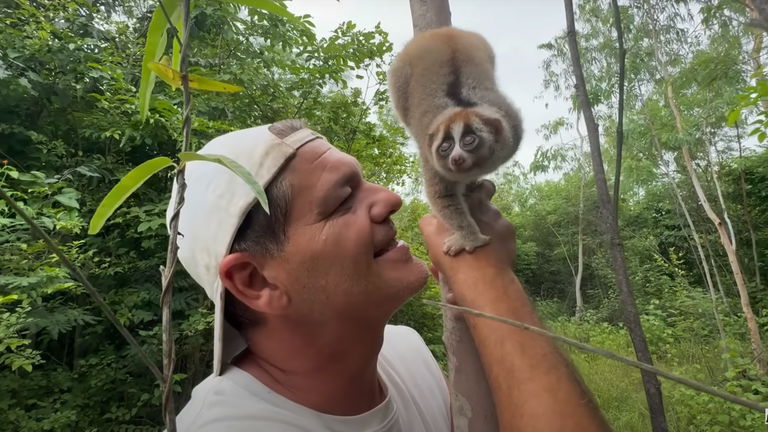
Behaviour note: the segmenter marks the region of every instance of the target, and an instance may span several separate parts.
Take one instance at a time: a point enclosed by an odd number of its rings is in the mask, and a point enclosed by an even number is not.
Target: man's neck
[[[386,395],[378,376],[377,365],[378,356],[383,342],[383,325],[364,328],[360,326],[346,326],[335,323],[327,326],[305,325],[281,322],[268,324],[262,328],[254,329],[248,336],[248,348],[231,363],[246,371],[272,390],[290,400],[313,410],[332,415],[349,416],[362,414],[376,407],[384,400]]]

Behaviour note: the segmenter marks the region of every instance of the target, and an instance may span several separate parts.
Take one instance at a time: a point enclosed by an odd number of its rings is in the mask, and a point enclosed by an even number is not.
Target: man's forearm
[[[569,363],[549,338],[483,318],[467,316],[467,321],[478,349],[495,401],[501,431],[601,431],[610,429]],[[541,327],[533,307],[515,275],[507,269],[487,268],[481,271],[461,272],[449,279],[457,303],[463,306]]]

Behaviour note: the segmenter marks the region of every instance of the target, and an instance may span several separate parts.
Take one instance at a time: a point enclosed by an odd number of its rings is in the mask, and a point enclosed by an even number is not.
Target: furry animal
[[[491,173],[514,155],[522,138],[522,127],[519,112],[497,89],[494,74],[495,57],[489,43],[479,34],[448,27],[423,32],[415,36],[396,57],[388,73],[389,92],[396,112],[418,144],[428,200],[436,213],[454,232],[444,243],[443,253],[454,256],[464,250],[469,252],[489,242],[490,238],[482,234],[470,214],[464,198],[468,186],[473,187],[482,176]]]

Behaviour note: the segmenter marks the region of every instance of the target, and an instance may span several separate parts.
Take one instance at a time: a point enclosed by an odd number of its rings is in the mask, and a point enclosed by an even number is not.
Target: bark
[[[614,271],[626,325],[638,360],[644,363],[653,364],[641,324],[628,274],[623,245],[606,180],[601,151],[599,133],[588,95],[577,42],[572,0],[564,0],[567,26],[567,39],[576,85],[576,91],[586,124],[592,159],[592,163],[605,233],[609,239]],[[641,374],[649,410],[653,432],[668,431],[664,409],[660,382],[655,374],[642,370]]]
[[[448,385],[450,393],[453,432],[487,431],[492,432],[498,431],[498,422],[493,398],[476,346],[466,322],[454,311],[445,310],[443,316],[443,341],[446,349],[448,361]],[[451,25],[451,14],[448,0],[410,0],[410,4],[414,33],[415,34],[431,29]],[[444,303],[450,288],[443,283],[445,279],[440,277],[441,295]]]
[[[410,5],[414,34],[417,34],[435,28],[451,26],[451,14],[448,0],[410,0]]]
[[[622,161],[622,155],[624,139],[623,125],[624,117],[625,68],[626,56],[626,51],[624,45],[622,24],[621,23],[621,15],[617,0],[611,0],[615,26],[617,34],[619,74],[618,89],[618,106],[616,136],[616,161],[614,181],[614,193],[613,195],[615,216],[618,221],[618,217],[620,198],[620,184]]]

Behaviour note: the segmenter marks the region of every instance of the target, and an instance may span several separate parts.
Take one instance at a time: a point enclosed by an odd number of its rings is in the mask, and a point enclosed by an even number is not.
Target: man
[[[250,188],[232,172],[212,163],[198,162],[187,165],[185,202],[179,218],[179,259],[215,303],[214,373],[195,388],[190,401],[178,416],[179,431],[447,431],[451,429],[447,388],[440,369],[419,335],[407,327],[386,325],[395,310],[424,286],[428,275],[424,264],[413,258],[405,244],[398,241],[390,216],[400,208],[402,199],[387,189],[364,181],[358,162],[297,121],[285,121],[219,136],[203,148],[200,153],[223,154],[241,163],[266,189],[271,211],[263,212]],[[502,430],[600,430],[605,425],[592,402],[550,340],[486,321],[468,318],[490,380]],[[492,192],[479,192],[473,200],[477,218],[495,241],[475,253],[449,258],[439,253],[447,229],[434,217],[423,218],[421,226],[436,269],[447,277],[458,303],[537,324],[535,314],[509,267],[514,255],[513,229],[487,202]],[[571,416],[567,421],[551,421],[556,416]]]

